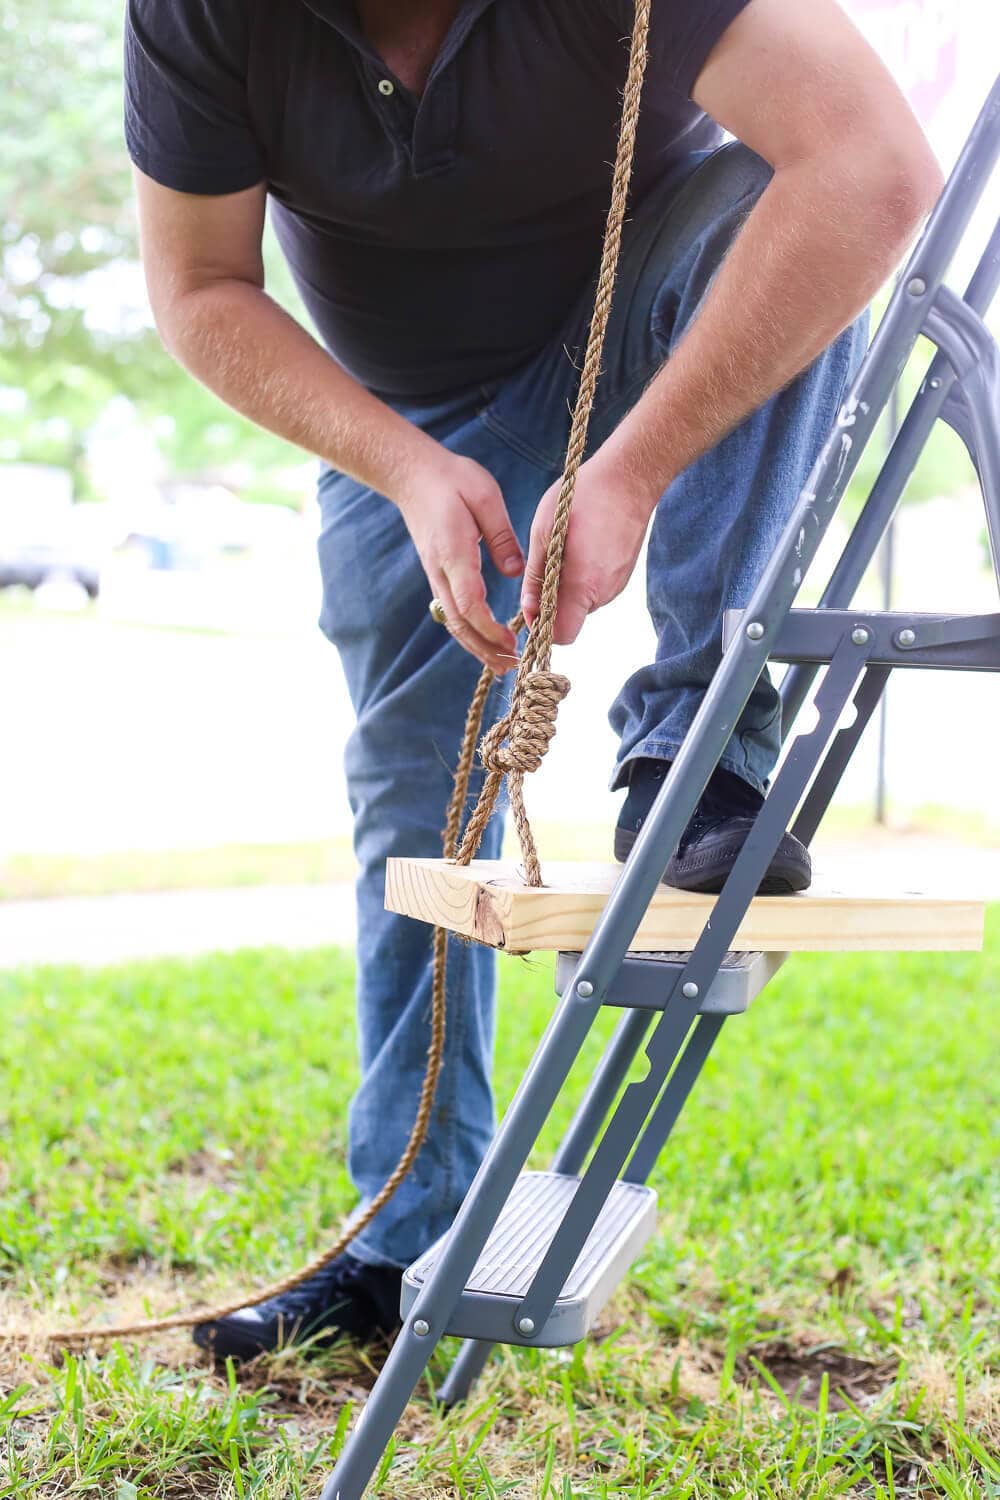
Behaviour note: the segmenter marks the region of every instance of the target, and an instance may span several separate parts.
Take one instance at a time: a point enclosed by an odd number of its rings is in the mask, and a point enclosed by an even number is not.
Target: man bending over
[[[506,673],[517,649],[504,623],[520,602],[534,614],[605,219],[633,12],[627,0],[129,0],[126,45],[126,129],[136,176],[145,265],[154,314],[166,347],[198,378],[246,416],[320,457],[322,628],[339,651],[358,719],[345,756],[359,873],[358,1006],[362,1081],[350,1109],[350,1170],[363,1204],[376,1193],[398,1160],[414,1119],[426,1056],[432,929],[382,910],[385,857],[437,855],[464,716],[481,662]],[[621,742],[612,785],[628,789],[613,846],[625,857],[719,662],[722,611],[745,605],[832,421],[865,342],[863,308],[894,267],[939,189],[939,173],[916,123],[882,65],[831,0],[653,0],[649,57],[615,305],[568,537],[555,640],[573,642],[588,615],[622,592],[648,532],[647,590],[657,652],[624,683],[610,715]],[[195,1331],[221,1355],[249,1356],[291,1337],[368,1337],[397,1325],[400,1270],[448,1227],[492,1135],[493,952],[456,943],[449,964],[449,1026],[432,1127],[410,1177],[347,1253],[297,1291]],[[668,869],[667,880],[690,889],[719,890],[757,811],[779,747],[779,697],[762,677]],[[260,241],[268,199],[274,227],[319,337],[313,337],[266,296]],[[787,835],[767,875],[764,891],[800,890],[810,881],[807,851]],[[502,831],[495,821],[480,852],[497,857]],[[427,613],[432,596],[443,601],[447,631]],[[499,713],[505,691],[499,674],[487,713]]]

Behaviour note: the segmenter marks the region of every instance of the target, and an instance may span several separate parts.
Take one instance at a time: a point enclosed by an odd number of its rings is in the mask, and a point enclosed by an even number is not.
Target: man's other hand
[[[588,614],[607,604],[623,591],[636,565],[655,500],[640,489],[621,467],[599,452],[579,470],[564,554],[554,632],[554,643],[562,645],[574,642]],[[540,605],[545,562],[561,481],[545,492],[536,510],[530,534],[529,554],[520,599],[529,625],[535,621]]]
[[[429,472],[417,476],[399,507],[420,558],[433,595],[442,602],[450,633],[475,657],[501,675],[517,664],[517,644],[513,633],[495,617],[488,604],[481,562],[481,540],[500,572],[511,578],[520,574],[525,564],[500,488],[488,471],[473,460],[440,450]]]

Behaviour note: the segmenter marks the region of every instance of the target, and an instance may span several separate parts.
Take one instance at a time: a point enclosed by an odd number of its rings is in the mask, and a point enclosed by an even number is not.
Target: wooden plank
[[[385,908],[437,925],[505,951],[579,951],[584,946],[622,868],[616,864],[543,863],[544,889],[527,888],[512,862],[478,860],[463,868],[445,860],[397,858],[388,860]],[[809,892],[754,900],[732,946],[735,951],[933,951],[978,949],[983,945],[984,903],[971,895],[934,892],[914,877],[893,889],[880,879],[877,856],[838,874],[834,868],[820,869]],[[632,944],[633,951],[688,950],[694,945],[714,904],[714,898],[660,886]]]

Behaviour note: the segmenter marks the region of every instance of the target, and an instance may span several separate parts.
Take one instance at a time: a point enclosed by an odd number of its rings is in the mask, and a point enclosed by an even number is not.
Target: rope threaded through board
[[[622,113],[593,312],[546,557],[539,611],[529,632],[515,678],[508,712],[482,737],[481,758],[487,773],[482,790],[460,843],[461,823],[487,699],[496,679],[489,667],[481,674],[468,711],[443,838],[443,855],[465,865],[475,856],[506,777],[512,815],[518,835],[527,883],[541,886],[541,869],[523,798],[523,775],[538,769],[555,732],[556,713],[569,688],[568,679],[550,670],[559,583],[577,477],[583,460],[612,301],[631,172],[646,58],[651,0],[637,0]],[[296,1271],[247,1297],[191,1312],[121,1324],[59,1329],[47,1335],[49,1344],[67,1346],[145,1335],[212,1322],[293,1290],[335,1260],[370,1225],[407,1176],[426,1138],[443,1059],[446,1011],[447,929],[434,929],[431,1037],[415,1123],[400,1161],[380,1191],[325,1250]],[[0,1344],[25,1342],[21,1335],[0,1335]],[[524,626],[520,613],[509,624],[516,635]]]

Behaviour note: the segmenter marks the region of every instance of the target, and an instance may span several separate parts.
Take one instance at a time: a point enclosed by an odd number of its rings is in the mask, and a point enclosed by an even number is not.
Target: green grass
[[[1000,914],[994,912],[986,954],[795,958],[746,1017],[731,1020],[658,1169],[660,1231],[589,1342],[568,1351],[501,1353],[466,1409],[443,1418],[422,1394],[411,1407],[378,1494],[398,1500],[434,1497],[678,1497],[1000,1497],[1000,1280],[996,1252],[1000,1196],[1000,1071],[996,1068],[1000,964]],[[372,1375],[371,1357],[341,1349],[309,1361],[294,1350],[242,1373],[212,1373],[181,1334],[63,1359],[48,1352],[41,1334],[56,1322],[179,1307],[270,1279],[328,1240],[352,1197],[343,1167],[345,1108],[355,1076],[351,961],[341,953],[259,953],[89,972],[50,969],[1,979],[0,1307],[5,1328],[24,1335],[23,1348],[0,1347],[0,1497],[103,1496],[111,1500],[314,1496]],[[508,1099],[552,1006],[549,962],[503,961],[497,1093]],[[569,1104],[550,1123],[538,1161],[545,1163]],[[610,1016],[587,1048],[580,1076],[593,1062]],[[447,1367],[440,1351],[431,1368],[432,1385]]]

